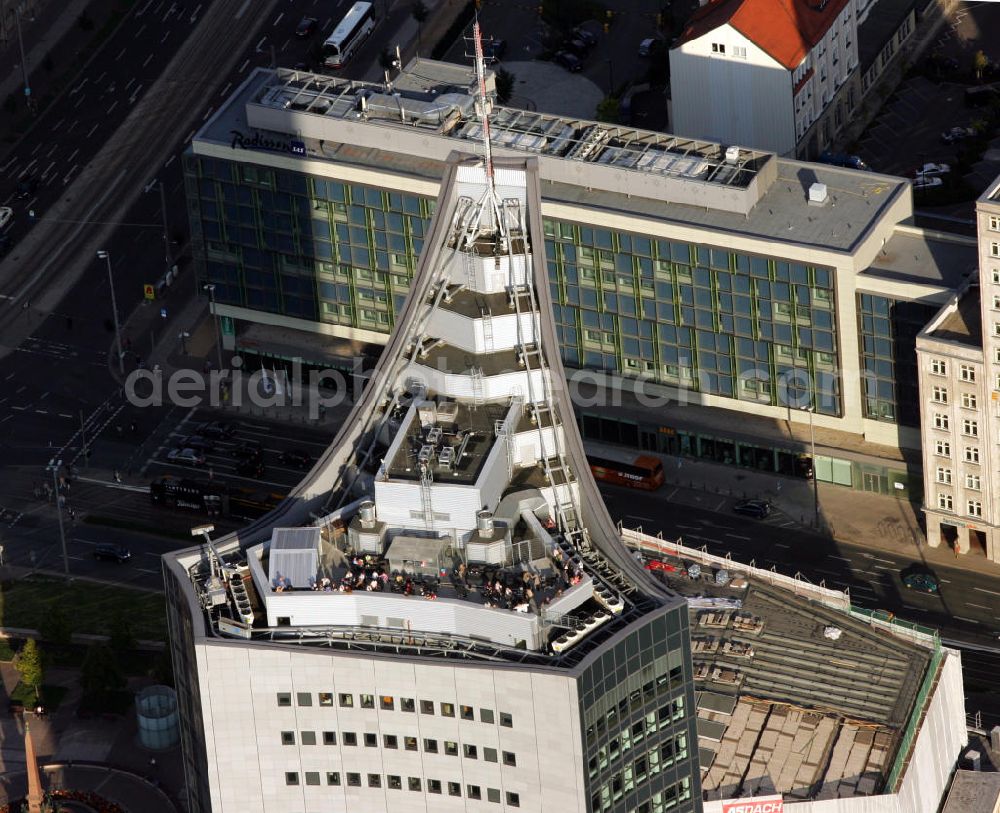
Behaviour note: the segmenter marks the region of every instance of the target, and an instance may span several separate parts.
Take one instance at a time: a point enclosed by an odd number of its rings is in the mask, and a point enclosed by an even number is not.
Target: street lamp
[[[20,53],[24,90],[25,100],[30,112],[32,110],[33,100],[31,97],[31,92],[28,73],[28,66],[25,53],[20,23],[22,4],[18,4],[14,10],[15,22]]]
[[[606,60],[608,66],[609,78],[609,87],[608,96],[611,97],[614,95],[615,85],[614,85],[613,62],[610,58]]]
[[[814,408],[812,405],[799,407],[800,409],[808,412],[809,416],[810,437],[811,459],[814,500],[814,524],[818,531],[819,527],[818,485],[815,446],[815,440],[813,416]]]
[[[52,474],[55,499],[59,528],[65,576],[68,583],[71,579],[69,569],[69,563],[62,511],[59,499],[58,473],[62,466],[63,460],[52,458],[49,462],[46,470]]]
[[[203,286],[204,290],[208,291],[210,298],[211,306],[211,310],[214,316],[215,326],[215,332],[217,355],[217,360],[218,370],[221,372],[223,368],[222,360],[221,337],[218,314],[216,310],[215,296],[214,295],[216,286],[210,283]]]
[[[97,258],[106,260],[108,272],[115,331],[117,352],[118,356],[120,374],[124,376],[125,372],[118,313],[116,301],[114,280],[112,269],[112,265],[109,252],[105,250],[99,250],[97,253]]]

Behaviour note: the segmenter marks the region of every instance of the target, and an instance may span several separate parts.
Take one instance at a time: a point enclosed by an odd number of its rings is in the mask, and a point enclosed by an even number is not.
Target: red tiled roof
[[[829,0],[821,9],[819,0],[712,0],[693,14],[676,45],[693,40],[727,23],[789,70],[796,68],[813,46],[817,44],[847,4],[849,0]]]

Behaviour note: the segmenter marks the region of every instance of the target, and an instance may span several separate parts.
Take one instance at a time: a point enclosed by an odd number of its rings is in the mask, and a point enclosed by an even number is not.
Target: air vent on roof
[[[731,146],[726,149],[725,154],[725,160],[730,163],[734,163],[738,161],[740,151],[738,146]]]
[[[809,188],[809,205],[814,206],[822,206],[826,204],[828,197],[827,185],[819,182],[813,182]]]

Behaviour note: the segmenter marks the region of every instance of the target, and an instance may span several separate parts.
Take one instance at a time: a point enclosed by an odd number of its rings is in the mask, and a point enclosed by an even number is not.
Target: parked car
[[[113,561],[120,564],[130,559],[131,555],[129,549],[122,545],[110,543],[99,543],[94,548],[92,554],[95,559],[106,561]]]
[[[167,453],[167,461],[178,465],[199,466],[204,465],[205,461],[204,455],[190,448],[175,448]]]
[[[970,127],[954,126],[942,133],[940,138],[943,144],[951,144],[962,140],[968,137],[975,135],[976,131]]]
[[[597,36],[581,26],[577,26],[572,30],[571,34],[574,39],[580,40],[587,44],[590,49],[596,46],[598,42]]]
[[[252,457],[238,461],[235,470],[236,475],[244,477],[259,478],[263,476],[264,470],[264,464],[260,457],[253,458]]]
[[[0,207],[0,229],[5,228],[11,221],[13,217],[13,209],[10,207]]]
[[[483,51],[485,63],[490,65],[499,62],[503,57],[507,49],[507,42],[502,39],[493,39],[483,43]]]
[[[263,455],[263,450],[260,443],[256,441],[243,441],[232,453],[234,458],[239,461],[254,460],[261,460]]]
[[[571,72],[580,72],[583,67],[582,61],[575,55],[567,51],[559,51],[553,56],[553,61],[567,70]]]
[[[571,38],[564,41],[562,47],[565,50],[583,60],[590,51],[590,45],[582,39]]]
[[[318,25],[318,19],[313,17],[305,16],[299,21],[295,31],[295,35],[300,38],[307,38],[314,34]]]
[[[638,50],[639,57],[650,57],[656,54],[663,48],[664,44],[662,40],[655,38],[646,38],[641,41]]]
[[[869,170],[869,166],[857,155],[841,153],[833,153],[829,151],[824,151],[819,158],[820,162],[843,167],[860,170]]]
[[[34,194],[38,188],[39,182],[38,178],[33,173],[19,180],[17,187],[17,198],[22,199],[27,198]]]
[[[913,188],[918,191],[943,186],[943,181],[941,177],[935,176],[918,176],[913,182]]]
[[[942,163],[925,163],[914,172],[915,177],[919,177],[938,176],[950,173],[951,170],[950,165]]]
[[[309,468],[312,464],[312,459],[306,452],[296,449],[282,451],[278,456],[279,463],[283,465],[293,466],[303,470]]]
[[[928,570],[916,568],[908,571],[901,571],[901,580],[905,587],[920,592],[931,594],[938,594],[940,587],[939,582],[936,576]]]
[[[215,444],[211,439],[198,435],[190,435],[182,438],[178,443],[178,447],[192,449],[200,453],[205,454],[213,452],[215,448]]]
[[[234,434],[235,428],[232,424],[222,421],[213,421],[201,424],[197,428],[196,433],[203,437],[217,439],[226,439],[230,437]]]
[[[762,500],[750,499],[736,503],[733,508],[734,512],[742,515],[760,519],[766,518],[770,513],[770,504],[766,501]]]

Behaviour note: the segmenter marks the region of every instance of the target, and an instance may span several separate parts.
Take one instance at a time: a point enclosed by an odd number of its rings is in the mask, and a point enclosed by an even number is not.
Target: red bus
[[[656,490],[664,484],[664,474],[661,461],[656,457],[645,455],[634,457],[623,455],[621,461],[589,454],[587,458],[592,474],[596,480],[643,490]]]

